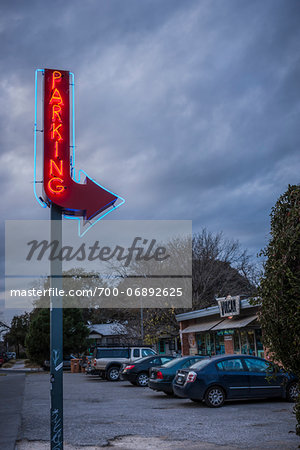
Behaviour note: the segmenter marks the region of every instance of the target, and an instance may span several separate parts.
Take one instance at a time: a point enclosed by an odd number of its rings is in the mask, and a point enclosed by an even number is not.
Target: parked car
[[[93,358],[93,367],[101,377],[105,378],[110,381],[117,381],[119,378],[121,367],[124,364],[128,364],[135,361],[140,358],[152,355],[156,355],[156,352],[152,349],[148,347],[140,347],[108,347],[107,348],[99,347],[95,348]]]
[[[94,365],[93,364],[93,357],[90,358],[92,359],[88,359],[87,364],[86,370],[86,374],[91,375],[98,375],[99,377],[99,371],[95,369]]]
[[[176,395],[180,397],[189,398],[194,401],[204,401],[210,407],[221,407],[227,399],[244,399],[278,397],[282,397],[290,401],[295,401],[298,395],[298,379],[293,375],[287,373],[282,370],[277,371],[275,367],[271,362],[257,357],[246,355],[224,355],[205,359],[195,364],[188,369],[182,369],[178,371],[173,383],[173,390]]]
[[[70,370],[71,368],[71,361],[72,359],[76,359],[76,356],[72,354],[71,355],[67,355],[63,357],[63,370]],[[43,368],[45,371],[49,371],[50,369],[50,362],[49,360],[45,360],[43,364]]]
[[[121,372],[121,379],[126,380],[137,386],[144,387],[148,385],[149,376],[149,372],[152,367],[157,366],[161,366],[174,359],[174,356],[168,356],[164,355],[160,356],[156,355],[157,356],[150,356],[137,360],[132,364],[123,366]]]
[[[81,357],[81,361],[80,364],[81,368],[84,368],[86,373],[90,373],[92,358],[92,356],[88,355],[84,355]]]
[[[3,361],[2,364],[7,362],[9,359],[6,352],[2,351],[4,352],[0,352],[0,357]]]
[[[92,371],[93,373],[92,359],[89,359],[87,362],[87,366],[85,370],[86,370],[86,374],[91,374],[89,375],[93,374]]]
[[[150,368],[150,376],[148,385],[152,389],[156,391],[161,391],[172,396],[173,392],[172,383],[175,376],[177,370],[190,367],[193,364],[205,358],[204,356],[186,356],[171,360],[162,367],[156,367]]]

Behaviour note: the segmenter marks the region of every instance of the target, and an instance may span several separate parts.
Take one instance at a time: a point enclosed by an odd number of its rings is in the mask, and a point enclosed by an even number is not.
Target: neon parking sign
[[[83,236],[96,222],[123,204],[125,200],[120,196],[105,188],[90,177],[82,170],[77,171],[77,177],[74,166],[75,156],[74,97],[74,74],[65,70],[47,69],[37,69],[35,73],[35,115],[34,138],[34,194],[39,204],[44,207],[54,204],[60,207],[65,218],[75,218],[79,220],[78,224],[79,235]],[[38,184],[36,175],[37,171],[37,131],[43,131],[44,160],[43,165],[43,190],[42,195],[37,194]],[[43,130],[37,130],[37,118],[38,76],[39,72],[43,74]]]
[[[61,207],[63,212],[68,215],[81,216],[88,220],[105,210],[114,205],[119,197],[111,192],[100,186],[87,176],[83,184],[76,182],[71,176],[70,129],[70,75],[68,71],[48,69],[44,69],[44,184],[43,182],[45,200],[52,202]]]

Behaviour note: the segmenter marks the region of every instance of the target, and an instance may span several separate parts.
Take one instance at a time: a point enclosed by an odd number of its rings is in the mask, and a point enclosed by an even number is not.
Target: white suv
[[[92,363],[94,370],[98,372],[100,376],[105,378],[110,381],[118,381],[121,367],[123,364],[127,364],[136,360],[143,357],[149,356],[156,355],[156,352],[152,349],[148,347],[102,347],[97,347],[94,351]]]

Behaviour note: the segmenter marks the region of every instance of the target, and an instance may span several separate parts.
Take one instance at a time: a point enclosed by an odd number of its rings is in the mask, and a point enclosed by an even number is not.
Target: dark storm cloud
[[[76,167],[81,168],[104,185],[126,198],[126,204],[110,218],[160,219],[192,218],[194,230],[206,227],[213,232],[223,230],[227,237],[237,239],[254,254],[267,242],[270,209],[289,183],[299,183],[299,80],[300,4],[297,0],[243,1],[238,0],[170,1],[111,0],[107,1],[2,2],[0,24],[1,59],[0,98],[2,109],[0,113],[0,168],[2,188],[2,218],[45,218],[48,213],[37,206],[32,193],[32,166],[34,69],[41,67],[65,68],[75,73],[76,95]]]

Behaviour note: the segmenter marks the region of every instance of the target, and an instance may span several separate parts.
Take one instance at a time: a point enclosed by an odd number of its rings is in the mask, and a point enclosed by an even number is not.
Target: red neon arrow
[[[44,74],[44,192],[46,199],[58,205],[69,215],[84,216],[86,220],[91,218],[100,212],[112,206],[118,197],[100,186],[87,176],[84,184],[78,183],[72,179],[71,175],[70,152],[70,115],[69,92],[69,72],[59,70],[45,69]]]
[[[63,211],[69,215],[84,216],[87,221],[97,214],[112,206],[118,197],[112,194],[98,185],[87,176],[85,184],[79,184],[70,178],[69,182],[65,188],[65,192],[59,198],[50,192],[47,195],[54,203],[62,207]]]

